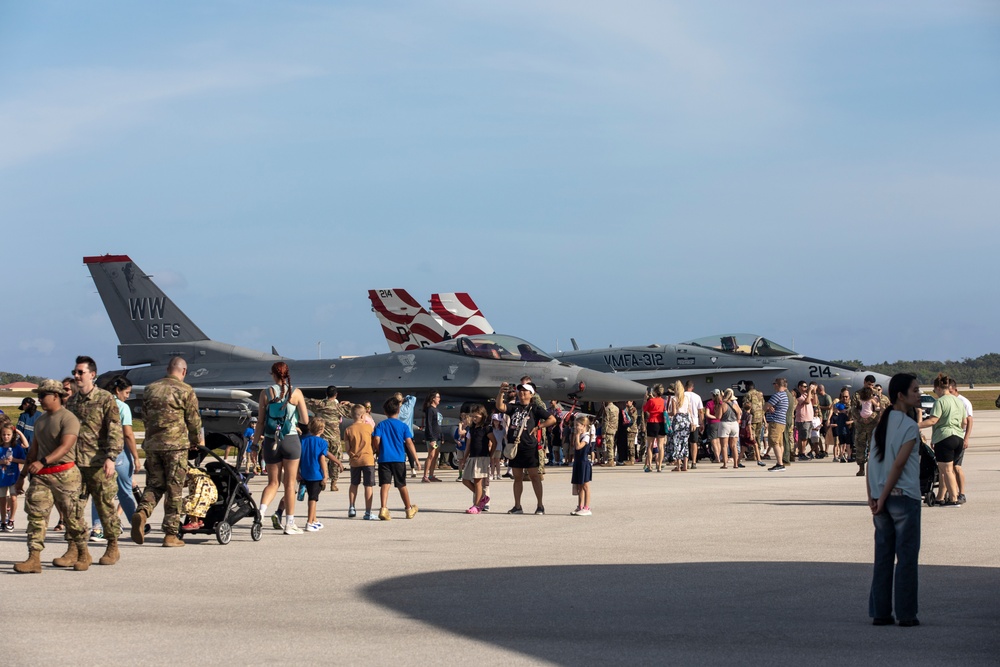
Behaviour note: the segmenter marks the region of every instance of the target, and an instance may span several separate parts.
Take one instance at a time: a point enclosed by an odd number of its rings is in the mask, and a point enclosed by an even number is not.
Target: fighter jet
[[[714,388],[732,388],[737,396],[747,392],[751,383],[767,395],[777,377],[785,377],[792,388],[801,380],[827,385],[827,392],[835,395],[844,386],[854,389],[861,388],[865,375],[874,375],[878,383],[888,386],[889,377],[802,355],[761,336],[753,334],[725,334],[701,338],[674,345],[653,344],[644,346],[614,347],[585,350],[578,349],[574,340],[574,350],[554,353],[552,357],[587,368],[634,380],[648,386],[680,380],[693,380],[695,391],[706,398]],[[427,320],[431,317],[404,289],[379,291],[399,295],[399,299],[389,298],[373,306],[380,318],[393,318],[396,336],[406,337],[408,318]],[[467,322],[453,308],[447,309],[452,316],[448,321],[454,331],[459,331],[466,323],[485,323],[482,312],[471,298],[463,292],[461,302],[463,311],[470,314]],[[422,327],[420,336],[431,341],[449,333],[442,327],[434,328]],[[432,308],[446,301],[438,295],[431,295]]]
[[[541,396],[567,401],[577,397],[587,401],[618,400],[641,397],[645,388],[629,380],[556,361],[525,340],[511,336],[465,337],[399,353],[320,360],[295,360],[211,340],[146,275],[127,255],[104,255],[84,258],[119,339],[118,355],[123,365],[136,367],[103,375],[124,374],[136,385],[144,385],[163,376],[169,359],[178,355],[188,360],[187,382],[213,402],[210,408],[226,414],[245,428],[244,419],[256,414],[256,405],[241,392],[255,392],[271,384],[269,369],[276,360],[287,362],[293,384],[307,396],[321,398],[327,385],[338,386],[341,397],[353,402],[369,401],[378,406],[395,391],[421,396],[436,390],[442,394],[442,406],[458,410],[463,403],[494,399],[501,382],[516,382],[524,375],[531,376]]]

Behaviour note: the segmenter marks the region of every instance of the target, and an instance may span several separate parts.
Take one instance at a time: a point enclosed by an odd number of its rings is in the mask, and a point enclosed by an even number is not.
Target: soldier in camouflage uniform
[[[329,454],[338,461],[342,460],[343,452],[343,445],[341,437],[341,422],[343,417],[350,417],[353,404],[337,400],[338,389],[334,386],[329,386],[326,390],[326,398],[321,400],[311,399],[306,398],[306,403],[313,416],[324,420],[326,426],[323,433],[323,438],[327,441]],[[341,468],[329,459],[327,463],[329,476],[331,481],[331,491],[338,491],[337,483]]]
[[[612,402],[606,400],[601,411],[601,422],[604,465],[613,468],[616,464],[616,438],[620,415],[620,409]]]
[[[623,411],[629,416],[630,420],[627,426],[627,442],[628,456],[625,465],[634,465],[636,458],[636,441],[639,431],[641,417],[637,408],[632,400],[628,400]]]
[[[73,568],[78,571],[88,570],[91,560],[87,545],[86,528],[79,519],[76,506],[82,487],[82,481],[79,469],[75,464],[75,450],[80,424],[75,415],[62,407],[68,393],[57,380],[44,380],[34,391],[38,394],[43,413],[35,424],[35,435],[26,458],[25,465],[16,483],[15,494],[22,492],[25,477],[30,473],[31,481],[25,500],[25,508],[28,518],[26,531],[29,554],[28,560],[13,565],[17,573],[41,573],[40,553],[43,549],[49,516],[54,503],[66,518],[66,536],[74,546],[72,559],[58,558],[53,561],[54,565]]]
[[[876,379],[873,375],[867,375],[864,380],[864,386],[872,392],[873,402],[873,415],[867,420],[861,419],[861,405],[860,390],[853,395],[849,412],[850,419],[854,422],[854,445],[855,461],[859,467],[858,476],[864,476],[868,453],[869,442],[884,409],[890,407],[889,398],[881,394],[877,394],[875,389]]]
[[[131,522],[131,538],[138,544],[143,544],[145,523],[160,500],[164,495],[163,547],[181,547],[185,544],[177,535],[184,506],[182,495],[186,482],[188,466],[188,450],[201,444],[203,440],[201,433],[202,423],[194,390],[182,380],[187,374],[187,363],[182,357],[173,357],[168,365],[166,377],[151,383],[144,389],[142,414],[146,431],[144,443],[147,484],[143,498]]]
[[[751,415],[751,427],[753,435],[756,441],[762,443],[762,448],[766,450],[766,440],[762,438],[762,432],[765,419],[764,412],[764,396],[762,392],[756,388],[752,380],[746,383],[748,389],[744,397],[748,402]]]
[[[103,565],[112,565],[119,560],[118,539],[121,528],[115,504],[118,490],[115,462],[124,445],[123,434],[117,402],[112,394],[95,386],[97,368],[93,358],[78,355],[73,373],[76,390],[65,406],[79,419],[80,429],[76,447],[76,463],[82,478],[83,486],[77,506],[78,522],[85,524],[85,509],[88,495],[93,497],[94,506],[100,519],[107,541],[107,549],[98,562]],[[74,544],[70,542],[70,551],[74,550]]]

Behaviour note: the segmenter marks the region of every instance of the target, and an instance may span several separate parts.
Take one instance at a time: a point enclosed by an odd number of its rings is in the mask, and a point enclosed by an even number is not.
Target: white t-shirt
[[[971,402],[965,397],[959,394],[957,397],[964,405],[966,410],[967,417],[972,418],[973,416],[973,410]],[[966,427],[966,432],[968,429]]]
[[[874,432],[870,444],[868,467],[868,482],[870,495],[876,499],[880,497],[890,470],[903,444],[911,440],[916,441],[895,487],[901,490],[906,496],[921,501],[919,474],[919,429],[917,423],[901,411],[891,409],[887,428],[884,457],[880,462],[875,455]]]
[[[704,409],[703,401],[699,395],[690,391],[686,391],[687,403],[690,409],[692,417],[691,419],[692,425],[692,429],[700,428],[701,425],[698,416],[699,411]]]

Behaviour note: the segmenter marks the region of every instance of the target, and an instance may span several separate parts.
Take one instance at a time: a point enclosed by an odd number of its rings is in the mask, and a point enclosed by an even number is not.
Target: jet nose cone
[[[589,401],[622,401],[631,399],[638,400],[644,398],[646,390],[645,386],[639,383],[619,377],[611,373],[604,373],[588,369],[580,369],[577,382],[585,384],[585,389],[578,395],[583,399]],[[569,387],[569,391],[574,391],[575,387]]]

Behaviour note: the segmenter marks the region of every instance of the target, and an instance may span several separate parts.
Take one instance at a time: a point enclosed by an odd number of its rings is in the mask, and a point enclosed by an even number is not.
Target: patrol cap
[[[47,394],[56,394],[62,396],[68,396],[68,392],[63,387],[62,382],[52,379],[45,379],[35,389],[31,390],[38,395]]]

